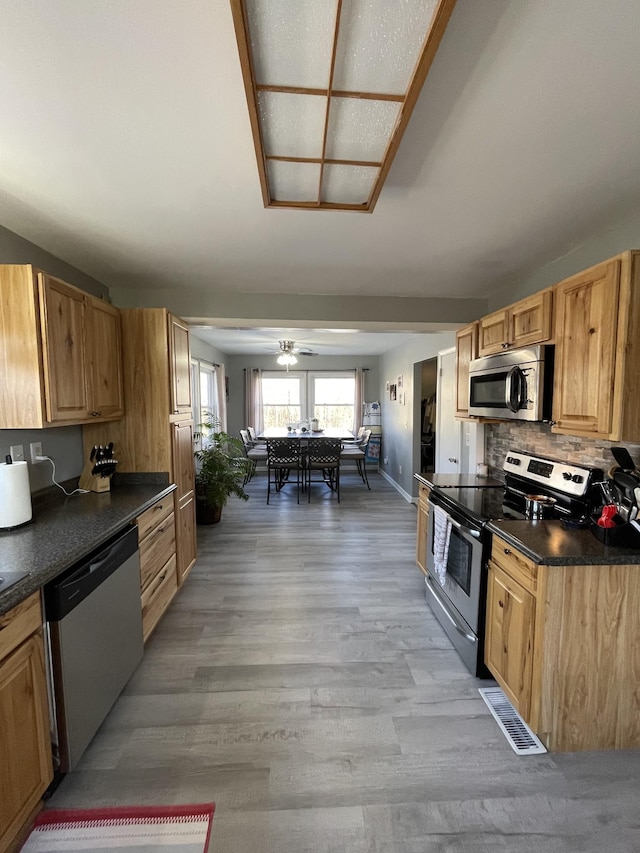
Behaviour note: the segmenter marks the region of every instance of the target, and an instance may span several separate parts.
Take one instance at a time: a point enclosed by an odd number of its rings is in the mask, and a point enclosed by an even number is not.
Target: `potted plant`
[[[201,524],[218,523],[222,510],[231,494],[245,501],[250,497],[243,488],[251,467],[251,461],[246,457],[243,444],[239,439],[219,430],[220,424],[214,417],[199,425],[199,431],[196,435],[202,446],[194,452],[196,463],[195,488],[196,500],[196,521]]]

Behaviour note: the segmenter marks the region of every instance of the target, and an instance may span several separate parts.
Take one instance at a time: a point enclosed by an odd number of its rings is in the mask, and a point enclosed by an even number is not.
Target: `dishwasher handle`
[[[101,546],[78,561],[68,570],[45,586],[44,592],[46,620],[50,622],[60,620],[70,612],[138,550],[137,527],[133,526],[119,532]]]

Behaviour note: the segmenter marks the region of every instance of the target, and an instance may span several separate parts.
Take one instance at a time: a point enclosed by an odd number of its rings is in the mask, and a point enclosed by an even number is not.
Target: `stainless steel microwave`
[[[469,412],[471,416],[530,421],[540,421],[549,420],[551,416],[551,399],[553,383],[553,367],[554,347],[539,345],[524,349],[519,349],[471,360],[469,367]]]

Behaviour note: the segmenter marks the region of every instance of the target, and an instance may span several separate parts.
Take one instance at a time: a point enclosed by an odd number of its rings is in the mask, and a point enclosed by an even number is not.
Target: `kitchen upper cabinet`
[[[125,418],[108,425],[86,425],[83,429],[83,438],[86,454],[96,444],[114,443],[114,451],[119,461],[118,472],[166,472],[177,488],[173,495],[176,533],[176,560],[177,584],[181,583],[195,561],[196,544],[194,487],[193,426],[190,398],[190,359],[188,327],[182,320],[169,314],[165,309],[122,309]],[[162,594],[169,594],[169,585]]]
[[[36,270],[29,265],[1,265],[0,270],[0,363],[4,364],[3,381],[0,385],[0,428],[20,429],[79,423],[121,417],[123,412],[120,319],[117,309],[68,284]]]
[[[469,406],[469,362],[477,357],[478,339],[478,321],[459,329],[456,334],[456,417],[467,417]]]
[[[623,440],[640,441],[640,289],[638,252],[627,252],[564,281],[556,285],[556,345],[552,432],[617,441]]]
[[[87,330],[86,349],[91,391],[90,408],[93,417],[106,418],[121,418],[124,414],[124,400],[121,323],[119,310],[108,303],[94,298],[87,298]]]
[[[10,850],[16,838],[24,828],[53,777],[47,696],[44,663],[44,648],[41,626],[42,620],[39,594],[35,593],[0,618],[0,751],[2,767],[0,774],[0,851]]]
[[[190,351],[189,330],[187,325],[173,315],[168,315],[169,331],[171,380],[171,397],[172,415],[192,416],[192,405],[190,375]]]
[[[484,317],[479,322],[478,356],[490,355],[512,348],[525,347],[530,345],[548,342],[553,338],[553,289],[547,289]]]

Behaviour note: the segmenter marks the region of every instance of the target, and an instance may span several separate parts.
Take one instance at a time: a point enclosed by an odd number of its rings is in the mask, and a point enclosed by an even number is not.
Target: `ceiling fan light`
[[[277,363],[284,366],[288,366],[293,365],[297,363],[297,358],[292,354],[287,352],[283,352],[277,359]]]

